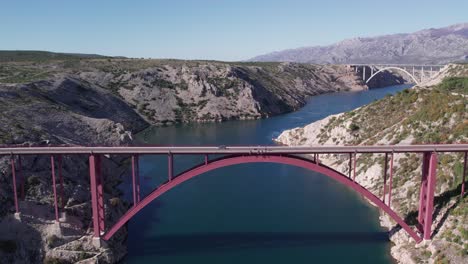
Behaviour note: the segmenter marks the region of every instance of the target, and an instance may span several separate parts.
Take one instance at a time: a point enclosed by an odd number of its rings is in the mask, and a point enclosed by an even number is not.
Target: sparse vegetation
[[[46,264],[71,264],[71,262],[61,259],[57,258],[49,257],[45,257],[43,263]]]
[[[117,58],[93,55],[66,54],[43,52],[20,52],[0,52],[0,84],[30,84],[48,80],[52,82],[58,77],[66,77],[74,79],[86,88],[97,87],[106,89],[129,105],[135,107],[135,110],[153,124],[160,124],[177,122],[210,121],[263,117],[292,111],[304,105],[308,96],[320,93],[340,90],[339,86],[345,86],[350,84],[337,78],[343,74],[344,67],[328,66],[318,66],[309,64],[269,62],[243,62],[193,61],[166,59],[139,59]],[[212,120],[201,119],[197,113],[208,105],[204,98],[218,102],[211,105]],[[191,96],[195,103],[178,104],[178,108],[173,103],[176,96],[186,99]],[[253,102],[239,105],[238,101],[241,96]],[[173,111],[156,111],[163,106]],[[329,79],[336,79],[338,83],[330,84]],[[149,101],[157,103],[148,107]],[[10,142],[9,138],[5,138],[4,142]]]
[[[112,198],[111,197],[110,201],[109,201],[112,207],[116,207],[122,204],[122,202],[120,198],[116,197]]]
[[[457,92],[465,94],[468,94],[468,77],[448,77],[443,80],[438,86],[439,89],[448,91],[453,92]]]
[[[349,127],[349,130],[350,128],[351,132],[355,132],[355,131],[359,130],[360,127],[354,123],[351,123]]]
[[[46,238],[47,247],[48,246],[50,248],[56,247],[58,242],[60,242],[60,238],[55,235],[51,235]]]
[[[346,145],[401,144],[452,143],[468,142],[467,90],[468,66],[452,66],[449,70],[454,76],[445,79],[437,86],[404,90],[392,96],[388,96],[355,110],[332,118],[316,132],[320,143],[333,142]],[[416,263],[427,263],[431,259],[438,263],[464,263],[468,255],[468,200],[467,195],[460,201],[460,193],[463,169],[464,153],[438,153],[438,160],[434,217],[437,221],[434,233],[434,243],[430,246],[438,251],[432,252],[426,247],[417,247],[403,242],[398,245],[402,248],[407,246],[407,252]],[[419,192],[419,183],[421,175],[421,154],[413,153],[409,154],[395,154],[393,186],[392,208],[404,217],[408,224],[413,225],[417,223]],[[360,175],[367,173],[365,183],[378,196],[382,196],[383,172],[382,155],[360,154],[357,161],[358,183]],[[289,137],[294,143],[305,142],[306,137],[294,133],[290,131]],[[330,160],[341,166],[343,162],[338,156]],[[369,169],[373,172],[377,163],[380,170],[376,177]],[[341,136],[344,127],[350,133],[346,136]],[[345,171],[347,166],[340,170]]]

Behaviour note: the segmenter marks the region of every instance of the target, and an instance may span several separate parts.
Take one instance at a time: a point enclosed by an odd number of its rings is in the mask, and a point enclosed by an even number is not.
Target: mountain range
[[[403,64],[443,64],[456,61],[468,61],[468,23],[463,23],[441,28],[433,28],[421,30],[413,33],[406,33],[386,35],[374,37],[361,37],[349,39],[327,46],[314,46],[278,51],[254,57],[249,61],[272,61],[313,63],[324,64],[356,64],[360,63]]]

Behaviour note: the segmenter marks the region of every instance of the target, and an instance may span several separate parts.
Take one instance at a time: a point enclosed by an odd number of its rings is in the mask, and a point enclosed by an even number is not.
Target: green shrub
[[[59,242],[60,238],[55,235],[51,235],[52,236],[48,236],[46,239],[47,246],[50,248],[52,248]]]
[[[449,78],[444,78],[442,82],[439,84],[438,88],[442,90],[448,90],[446,91],[465,93],[463,94],[468,94],[468,77],[447,77]]]
[[[353,132],[354,132],[360,129],[360,127],[354,123],[351,123],[349,127],[349,129]]]
[[[26,180],[28,186],[36,186],[40,184],[40,178],[37,176],[31,176],[27,178],[27,182]]]
[[[112,207],[115,207],[121,204],[121,202],[120,198],[116,197],[110,199],[110,203]]]

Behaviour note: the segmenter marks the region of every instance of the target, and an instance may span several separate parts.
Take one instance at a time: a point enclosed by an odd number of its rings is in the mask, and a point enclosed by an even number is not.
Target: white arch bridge
[[[362,77],[363,81],[367,84],[376,76],[381,73],[385,71],[398,71],[403,73],[412,79],[415,84],[418,84],[432,77],[440,71],[446,65],[423,65],[401,64],[351,64],[349,66],[355,69],[356,73],[362,73]]]

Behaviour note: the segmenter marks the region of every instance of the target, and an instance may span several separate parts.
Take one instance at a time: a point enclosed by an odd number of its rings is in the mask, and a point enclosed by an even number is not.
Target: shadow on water
[[[224,250],[255,249],[295,247],[307,247],[320,246],[325,244],[354,243],[352,244],[367,243],[388,243],[388,236],[387,232],[341,232],[337,233],[315,232],[308,233],[268,232],[245,232],[237,233],[204,233],[173,235],[169,235],[154,237],[150,240],[145,242],[144,247],[140,247],[140,254],[164,255],[178,255],[199,252],[210,252]]]

